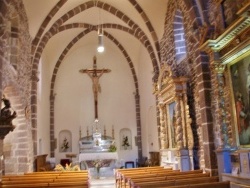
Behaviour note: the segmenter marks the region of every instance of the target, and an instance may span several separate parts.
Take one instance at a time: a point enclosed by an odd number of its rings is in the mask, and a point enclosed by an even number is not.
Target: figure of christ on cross
[[[97,69],[96,61],[96,57],[94,55],[93,62],[93,69],[82,69],[78,71],[81,73],[85,73],[91,78],[92,82],[92,88],[94,96],[95,113],[95,119],[98,119],[98,93],[102,92],[101,91],[101,88],[99,83],[99,79],[103,74],[104,73],[108,73],[112,70],[108,69]]]

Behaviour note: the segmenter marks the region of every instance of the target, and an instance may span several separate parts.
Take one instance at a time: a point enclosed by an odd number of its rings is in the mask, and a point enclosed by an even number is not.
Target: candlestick
[[[112,137],[114,140],[114,125],[112,125]]]
[[[104,138],[106,141],[106,128],[104,124]]]
[[[80,140],[82,135],[81,134],[81,125],[79,128],[79,138]]]

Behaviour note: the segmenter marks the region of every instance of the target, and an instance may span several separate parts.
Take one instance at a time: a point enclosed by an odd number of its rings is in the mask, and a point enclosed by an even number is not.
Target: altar
[[[102,135],[101,127],[99,123],[98,119],[95,119],[94,124],[92,128],[92,134],[90,135],[87,127],[87,136],[83,137],[81,137],[81,133],[80,131],[79,148],[79,156],[78,160],[80,165],[80,167],[83,171],[85,169],[89,171],[90,175],[94,177],[97,176],[97,168],[100,173],[100,174],[98,172],[98,176],[101,175],[101,176],[106,177],[112,176],[114,175],[113,171],[118,165],[117,160],[118,162],[118,154],[116,151],[115,141],[114,136],[114,130],[112,127],[112,136],[107,136],[105,127],[104,126],[103,132],[104,134]]]
[[[79,156],[79,162],[91,160],[108,160],[108,159],[112,160],[116,160],[118,159],[118,155],[117,152],[101,152],[97,153],[98,152],[94,153],[80,153]]]

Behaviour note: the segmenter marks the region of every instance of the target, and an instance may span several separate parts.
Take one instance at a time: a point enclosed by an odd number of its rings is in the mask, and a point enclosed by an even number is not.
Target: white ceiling
[[[23,0],[28,18],[30,35],[33,39],[35,37],[42,23],[53,7],[57,4],[59,0]],[[136,0],[146,14],[150,21],[156,33],[159,41],[163,35],[167,1],[167,0]],[[86,23],[96,25],[99,23],[112,23],[126,26],[126,23],[116,17],[112,14],[96,7],[94,7],[83,11],[70,19],[65,23]],[[55,60],[70,41],[79,34],[82,30],[78,28],[74,28],[60,33],[52,37],[46,45],[44,52],[49,60]],[[151,43],[154,47],[154,42],[148,29],[141,16],[128,0],[99,0],[111,5],[125,14],[132,20],[145,32]],[[131,57],[136,61],[139,57],[139,52],[142,45],[139,41],[134,39],[134,37],[127,33],[116,29],[107,29],[106,31],[115,37],[125,48]],[[70,10],[88,1],[89,0],[68,0],[54,16],[48,25],[43,34],[49,29],[54,22]],[[97,43],[97,33],[91,32],[83,41],[89,43]],[[105,45],[105,47],[109,47],[111,45]],[[104,42],[106,42],[104,38]]]

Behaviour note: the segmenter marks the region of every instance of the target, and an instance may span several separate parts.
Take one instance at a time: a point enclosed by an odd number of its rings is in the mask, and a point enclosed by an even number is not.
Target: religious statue
[[[2,101],[3,101],[5,106],[3,106],[5,107],[1,109],[0,120],[0,125],[12,125],[12,120],[17,116],[15,111],[12,113],[10,109],[11,109],[11,105],[9,100],[5,98],[3,98]]]
[[[123,137],[123,141],[122,146],[125,148],[123,149],[128,149],[126,148],[130,146],[128,139],[128,136],[124,136],[126,137]]]
[[[87,75],[91,78],[93,83],[92,87],[94,95],[94,100],[97,101],[98,92],[99,94],[101,91],[101,87],[99,83],[99,79],[103,74],[105,69],[102,69],[100,73],[99,72],[99,76],[96,71],[91,74],[90,71],[86,71]]]
[[[66,137],[65,138],[63,141],[61,148],[62,151],[67,151],[67,150],[69,147],[69,143]]]
[[[99,79],[104,73],[108,73],[112,70],[108,69],[97,69],[96,58],[94,55],[93,62],[93,69],[82,69],[78,71],[81,73],[85,73],[91,78],[93,86],[92,84],[92,86],[94,97],[95,113],[95,119],[98,119],[98,93],[102,92],[101,91],[101,88],[99,83]]]

